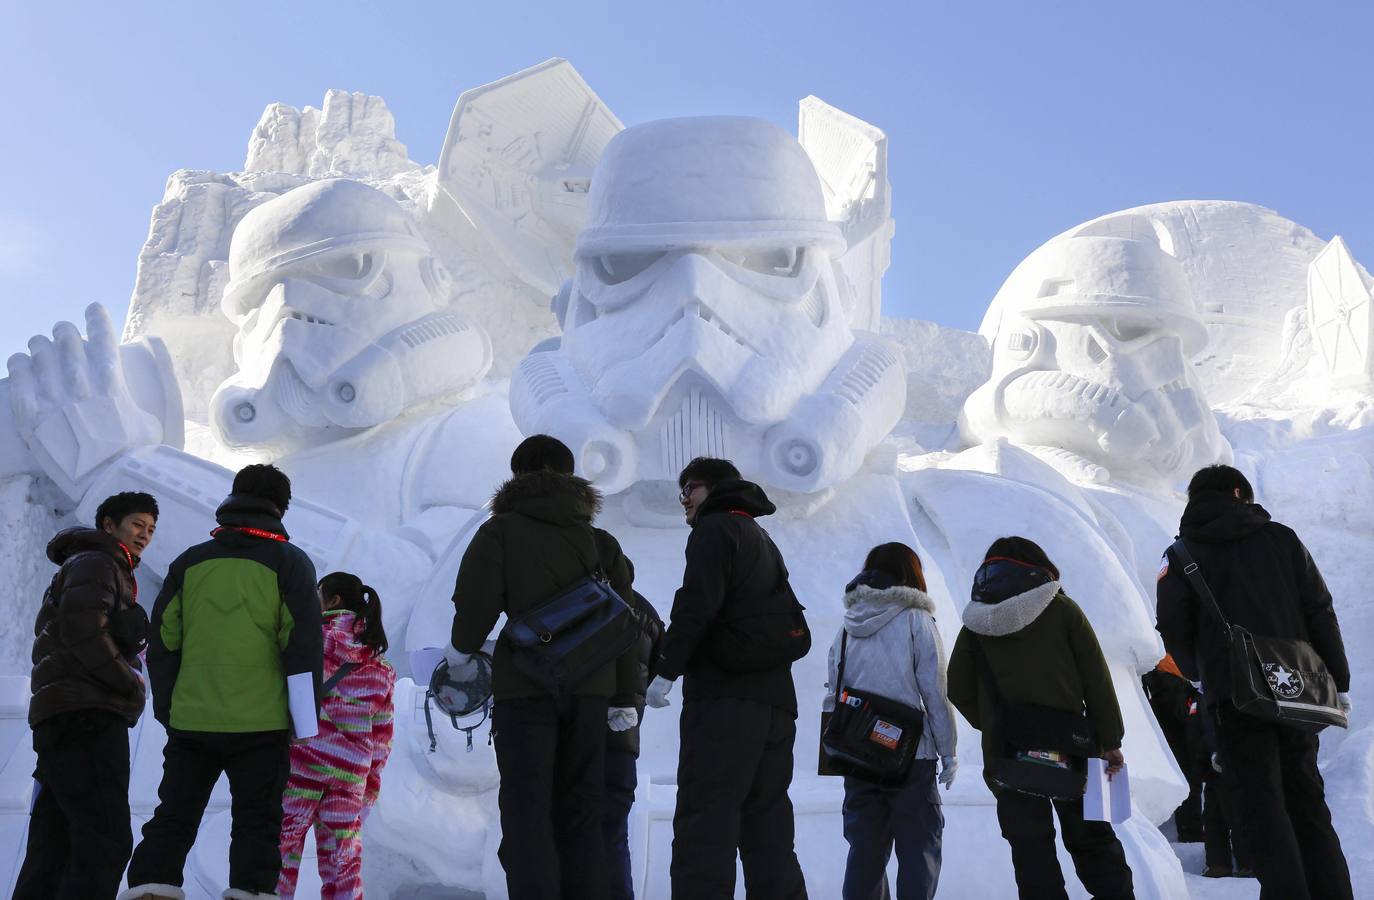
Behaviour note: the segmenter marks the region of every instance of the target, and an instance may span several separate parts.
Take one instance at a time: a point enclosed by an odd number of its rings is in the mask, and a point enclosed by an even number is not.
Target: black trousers
[[[189,732],[169,729],[164,752],[163,776],[158,790],[159,803],[151,820],[142,828],[142,838],[129,865],[128,880],[130,886],[154,883],[182,886],[185,860],[191,850],[213,788],[222,773],[228,776],[231,798],[231,842],[229,854],[229,887],[249,892],[274,893],[280,869],[279,839],[282,820],[282,794],[290,772],[288,731],[240,733]]]
[[[123,715],[92,709],[59,714],[43,721],[33,728],[33,745],[38,758],[35,773],[37,792],[29,824],[27,851],[13,895],[16,900],[107,900],[115,897],[133,844],[128,796],[130,768],[128,724]]]
[[[753,900],[804,900],[807,892],[795,850],[793,808],[787,792],[793,774],[794,714],[764,703],[736,699],[698,700],[686,703],[681,714],[678,783],[670,873],[673,899],[680,900],[729,900],[734,896],[736,852],[742,863],[747,896]]]
[[[1205,860],[1207,865],[1228,869],[1238,868],[1253,871],[1254,862],[1243,832],[1239,827],[1240,818],[1236,803],[1236,791],[1228,776],[1215,773],[1205,781],[1204,798],[1204,830]]]
[[[602,803],[608,703],[606,697],[568,695],[556,699],[549,697],[498,700],[493,708],[493,733],[500,778],[499,800],[502,834],[498,855],[504,869],[510,900],[606,900],[608,881],[602,829]]]
[[[1130,900],[1134,897],[1132,874],[1125,858],[1124,850],[1109,823],[1083,820],[1083,800],[1054,800],[1004,789],[997,795],[997,814],[1003,836],[1010,845],[1020,900],[1068,900],[1063,877],[1056,854],[1054,814],[1058,816],[1063,842],[1072,857],[1079,881],[1095,900]]]
[[[603,810],[603,837],[607,859],[610,900],[630,900],[634,899],[628,824],[637,786],[637,758],[631,752],[606,750]]]
[[[1318,737],[1240,713],[1229,703],[1218,704],[1219,738],[1223,762],[1235,779],[1237,815],[1261,885],[1261,900],[1350,900],[1352,896],[1349,870],[1324,797],[1324,783],[1317,767]]]

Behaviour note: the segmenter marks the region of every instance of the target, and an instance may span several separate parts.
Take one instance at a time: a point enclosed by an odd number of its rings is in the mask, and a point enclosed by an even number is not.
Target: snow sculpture
[[[433,257],[410,216],[386,195],[355,181],[335,179],[305,185],[252,210],[241,222],[231,244],[228,282],[222,299],[223,312],[240,327],[234,343],[239,372],[218,389],[211,402],[211,423],[222,442],[233,449],[253,449],[275,456],[394,419],[403,409],[476,383],[491,365],[491,346],[485,334],[445,307],[450,276]]]
[[[578,237],[575,272],[553,303],[565,333],[557,345],[537,348],[523,361],[511,386],[511,410],[522,431],[555,433],[573,448],[583,472],[611,494],[642,480],[671,479],[696,455],[727,456],[766,484],[801,492],[815,492],[852,475],[870,449],[890,431],[904,408],[905,378],[896,350],[876,335],[851,330],[842,291],[853,288],[836,278],[836,261],[848,247],[840,228],[827,217],[815,166],[797,140],[770,123],[748,118],[710,117],[656,121],[627,129],[611,140],[593,174],[587,226]]]
[[[462,228],[461,218],[472,225],[514,275],[547,297],[553,295],[572,268],[571,255],[576,235],[586,217],[586,203],[592,169],[608,141],[624,126],[566,60],[555,58],[492,83],[464,92],[458,99],[438,162],[438,190],[433,192],[429,210],[436,218]]]
[[[1170,253],[1167,232],[1161,236],[1132,216],[1142,229],[1125,237],[1085,230],[1068,239],[1051,241],[1018,266],[1005,284],[981,330],[992,338],[993,370],[990,380],[967,400],[961,424],[966,436],[978,443],[1002,436],[1022,445],[1063,448],[1102,468],[1146,478],[1177,479],[1222,456],[1224,444],[1187,361],[1206,345],[1206,331],[1196,315],[1183,273]]]
[[[1374,379],[1374,321],[1371,283],[1360,271],[1343,239],[1337,235],[1310,264],[1308,278],[1308,320],[1318,349],[1334,384],[1340,386],[1364,384]]]

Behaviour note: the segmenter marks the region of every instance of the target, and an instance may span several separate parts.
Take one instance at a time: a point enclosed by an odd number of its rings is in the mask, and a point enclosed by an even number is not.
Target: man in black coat
[[[1227,632],[1205,601],[1194,593],[1181,565],[1166,551],[1157,582],[1157,629],[1185,677],[1201,682],[1205,701],[1215,707],[1219,725],[1219,743],[1228,776],[1235,778],[1240,817],[1261,884],[1263,900],[1305,900],[1310,897],[1351,898],[1348,868],[1324,798],[1324,786],[1317,768],[1317,736],[1241,713],[1232,705]],[[1335,679],[1343,709],[1349,710],[1349,668],[1331,597],[1309,552],[1291,529],[1272,520],[1254,500],[1252,487],[1239,470],[1218,464],[1200,470],[1191,480],[1179,531],[1226,619],[1256,634],[1309,641]]]
[[[734,896],[736,851],[742,863],[748,897],[778,900],[805,898],[806,890],[794,847],[794,815],[787,791],[792,777],[797,701],[789,661],[762,666],[724,640],[751,612],[784,619],[795,610],[799,626],[782,636],[800,642],[795,650],[802,655],[810,645],[780,552],[755,519],[776,511],[760,487],[741,478],[737,469],[727,460],[696,458],[679,474],[680,497],[691,532],[687,544],[683,585],[676,593],[656,677],[648,692],[649,706],[664,707],[673,682],[682,675],[684,706],[680,721],[680,751],[671,874],[673,898],[725,900]]]
[[[44,597],[36,619],[29,719],[36,756],[36,792],[29,824],[27,852],[13,893],[14,898],[94,900],[114,897],[133,846],[128,796],[130,757],[128,730],[141,716],[147,694],[138,655],[146,643],[147,619],[138,602],[134,571],[156,528],[158,505],[147,493],[125,492],[106,498],[96,510],[96,529],[73,527],[58,533],[48,545],[48,557],[60,567]]]

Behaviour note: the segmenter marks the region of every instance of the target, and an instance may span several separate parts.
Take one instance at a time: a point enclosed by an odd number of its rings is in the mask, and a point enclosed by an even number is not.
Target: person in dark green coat
[[[623,732],[639,722],[633,694],[642,687],[637,645],[555,697],[516,668],[507,642],[497,640],[492,665],[493,697],[492,730],[501,778],[499,800],[503,836],[498,854],[505,871],[510,900],[530,898],[595,898],[607,896],[608,879],[601,818],[606,728]],[[554,437],[534,434],[517,446],[511,461],[513,477],[502,485],[491,501],[492,516],[476,532],[463,556],[453,594],[455,613],[447,658],[451,672],[460,677],[503,613],[512,619],[538,606],[599,568],[619,596],[633,604],[632,568],[614,537],[592,525],[602,499],[589,481],[573,475],[574,461],[571,451]]]
[[[975,576],[971,602],[967,606],[948,666],[948,699],[982,735],[984,761],[1000,756],[1004,750],[992,737],[996,704],[983,676],[980,650],[992,673],[1002,703],[1035,704],[1087,715],[1112,775],[1125,764],[1120,748],[1125,729],[1108,667],[1095,634],[1083,611],[1061,590],[1058,570],[1039,546],[1021,536],[995,540]],[[1109,900],[1134,897],[1132,879],[1122,846],[1109,823],[1084,821],[1082,800],[1053,800],[1000,786],[987,777],[985,765],[985,780],[996,797],[1001,832],[1011,847],[1019,895],[1024,900],[1068,900],[1056,854],[1052,806],[1059,819],[1064,844],[1072,856],[1079,879],[1094,898]]]

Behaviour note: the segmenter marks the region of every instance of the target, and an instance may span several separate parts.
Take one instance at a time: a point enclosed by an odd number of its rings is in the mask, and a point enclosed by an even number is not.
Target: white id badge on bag
[[[1087,780],[1083,803],[1085,821],[1099,821],[1120,824],[1131,816],[1131,806],[1128,769],[1124,764],[1121,771],[1109,779],[1106,772],[1106,760],[1091,757],[1087,762]]]
[[[312,672],[294,674],[287,677],[288,700],[293,736],[297,739],[315,737],[318,733],[318,722]]]

